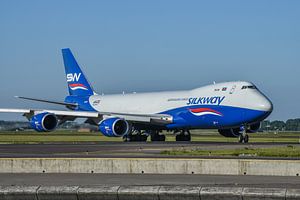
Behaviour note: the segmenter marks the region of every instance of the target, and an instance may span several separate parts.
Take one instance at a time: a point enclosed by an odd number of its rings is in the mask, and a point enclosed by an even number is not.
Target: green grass
[[[0,143],[40,143],[63,142],[68,142],[72,143],[83,142],[90,142],[113,141],[122,141],[122,138],[108,137],[103,136],[100,132],[96,133],[81,133],[74,131],[56,131],[48,133],[41,133],[33,131],[26,131],[22,132],[0,132]],[[271,133],[262,133],[250,134],[250,138],[249,142],[269,142],[276,143],[280,142],[289,143],[300,143],[300,133],[285,132],[281,132],[277,134]],[[217,131],[211,130],[193,130],[192,133],[192,141],[205,142],[237,142],[237,138],[226,138],[218,134]],[[170,133],[166,133],[166,141],[175,141],[175,137]],[[148,137],[148,141],[150,140]]]
[[[120,138],[110,137],[106,137],[104,136],[100,133],[82,133],[67,131],[57,131],[50,133],[40,133],[31,131],[25,132],[0,132],[0,143],[41,143],[62,142],[76,143],[83,142],[90,142],[111,141],[122,141],[122,139]]]
[[[266,157],[300,157],[300,147],[288,146],[287,147],[267,148],[261,148],[255,149],[249,148],[237,149],[215,150],[179,150],[165,151],[161,152],[161,154],[168,155],[181,155],[202,156],[245,156]]]

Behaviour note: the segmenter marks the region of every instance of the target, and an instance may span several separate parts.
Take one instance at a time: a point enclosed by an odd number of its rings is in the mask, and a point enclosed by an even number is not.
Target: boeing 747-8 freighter
[[[18,109],[0,109],[0,112],[5,112],[22,113],[26,116],[30,123],[32,128],[37,131],[44,132],[54,131],[58,125],[68,121],[72,121],[78,118],[86,118],[86,123],[92,124],[98,126],[100,132],[106,136],[111,137],[122,137],[127,141],[146,141],[149,135],[152,141],[164,141],[166,137],[160,133],[164,130],[173,131],[176,136],[176,141],[191,141],[190,129],[218,129],[219,133],[226,137],[235,137],[239,138],[239,142],[248,142],[249,138],[247,133],[256,132],[260,126],[260,122],[271,114],[273,107],[271,101],[250,82],[240,81],[219,83],[205,86],[190,90],[126,94],[104,95],[98,95],[94,90],[79,66],[69,48],[62,50],[69,94],[62,102],[22,97],[18,97],[20,98],[62,105],[66,106],[70,110],[66,111],[60,110]]]

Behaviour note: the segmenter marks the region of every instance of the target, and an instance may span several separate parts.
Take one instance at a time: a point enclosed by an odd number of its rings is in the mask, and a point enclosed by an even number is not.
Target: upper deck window
[[[256,86],[252,85],[248,86],[242,86],[242,89],[257,89]]]

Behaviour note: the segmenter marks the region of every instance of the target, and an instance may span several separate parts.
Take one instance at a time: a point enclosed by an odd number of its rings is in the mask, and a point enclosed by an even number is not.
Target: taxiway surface
[[[8,186],[18,185],[29,186],[37,185],[46,186],[58,186],[65,185],[63,186],[98,185],[140,185],[192,185],[211,186],[242,187],[263,187],[286,188],[300,188],[300,177],[264,176],[252,176],[244,175],[246,176],[220,175],[171,175],[139,174],[0,174],[1,185]]]
[[[130,143],[114,142],[100,142],[98,143],[90,143],[72,144],[68,143],[50,144],[0,144],[0,158],[44,158],[53,157],[60,158],[89,157],[102,158],[100,157],[109,158],[123,157],[152,158],[160,158],[171,157],[166,155],[162,155],[160,151],[177,149],[187,150],[191,149],[206,150],[233,149],[249,147],[247,148],[265,148],[286,146],[289,144],[281,143],[252,143],[246,144],[222,142],[157,142],[153,143],[149,142],[134,142]],[[199,158],[194,156],[177,156],[179,157],[190,158],[188,157]],[[300,144],[292,144],[295,146],[300,146]]]

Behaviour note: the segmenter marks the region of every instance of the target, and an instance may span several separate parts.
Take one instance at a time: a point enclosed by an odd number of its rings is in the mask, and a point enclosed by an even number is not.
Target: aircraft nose
[[[266,97],[264,97],[260,100],[259,105],[260,110],[264,111],[269,112],[271,113],[273,110],[273,105],[271,101]]]

